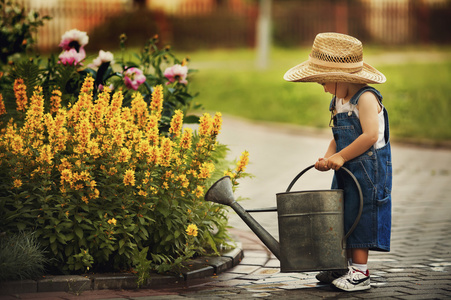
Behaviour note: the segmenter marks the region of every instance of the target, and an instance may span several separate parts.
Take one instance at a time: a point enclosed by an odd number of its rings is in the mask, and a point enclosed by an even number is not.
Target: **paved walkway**
[[[347,293],[319,283],[314,278],[315,273],[280,273],[279,263],[248,228],[241,219],[231,212],[230,222],[235,228],[231,231],[240,239],[245,257],[239,265],[218,275],[165,286],[154,289],[132,290],[102,290],[66,293],[46,293],[20,294],[13,297],[0,297],[0,299],[119,299],[254,299],[258,298],[295,299],[346,298],[451,299],[451,151],[404,146],[394,143],[392,147],[394,180],[393,185],[393,218],[392,251],[388,253],[370,252],[369,268],[371,273],[372,289],[368,291]],[[330,138],[328,132],[295,127],[258,124],[225,116],[220,141],[230,147],[232,158],[238,158],[243,150],[249,150],[251,163],[247,170],[256,178],[242,180],[236,195],[250,199],[240,202],[245,209],[275,206],[276,193],[285,191],[293,177],[324,153]],[[302,177],[295,186],[296,190],[317,189],[329,189],[331,172],[324,173],[311,170]],[[254,213],[254,217],[271,233],[277,237],[277,218],[275,213]]]

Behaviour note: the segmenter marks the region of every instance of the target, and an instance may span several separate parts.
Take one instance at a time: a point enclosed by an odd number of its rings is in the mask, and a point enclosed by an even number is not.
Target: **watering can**
[[[299,191],[292,192],[291,188],[302,175],[315,165],[311,165],[299,173],[292,181],[285,192],[276,194],[277,207],[250,210],[246,210],[236,202],[233,194],[231,178],[227,176],[221,178],[210,187],[205,196],[205,200],[229,206],[235,211],[275,256],[280,260],[281,272],[299,272],[333,270],[347,269],[347,260],[345,246],[346,240],[353,231],[359,222],[363,207],[363,196],[359,183],[353,174],[346,167],[340,167],[355,181],[360,197],[360,208],[356,219],[348,232],[344,235],[344,213],[343,208],[344,202],[342,189],[330,190]],[[277,211],[278,216],[279,242],[272,236],[249,214],[249,212]]]

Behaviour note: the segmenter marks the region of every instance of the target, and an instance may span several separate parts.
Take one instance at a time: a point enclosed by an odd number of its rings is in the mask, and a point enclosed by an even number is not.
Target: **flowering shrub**
[[[199,117],[187,113],[192,108],[198,109],[201,105],[193,105],[194,96],[189,90],[189,77],[191,72],[188,68],[188,59],[178,60],[167,45],[162,50],[157,47],[158,39],[157,35],[147,41],[146,45],[139,55],[136,55],[137,61],[125,59],[125,50],[126,36],[122,35],[120,41],[122,57],[116,60],[112,52],[100,50],[98,56],[90,63],[86,63],[86,49],[90,40],[86,33],[76,29],[72,29],[63,34],[60,44],[62,50],[57,59],[53,54],[45,64],[40,58],[19,60],[10,66],[4,66],[6,76],[0,76],[0,88],[3,92],[6,110],[18,121],[22,115],[16,113],[15,100],[11,88],[16,79],[21,79],[27,87],[26,96],[30,99],[36,87],[41,86],[46,99],[50,97],[56,86],[61,93],[61,105],[66,106],[77,101],[82,83],[87,76],[91,76],[94,80],[93,89],[93,98],[96,99],[106,85],[113,91],[121,91],[123,96],[122,106],[131,107],[134,91],[139,91],[144,101],[150,105],[153,86],[162,85],[164,101],[159,124],[160,131],[165,132],[169,129],[171,120],[176,110],[181,110],[184,115],[184,123],[198,123]],[[2,118],[6,121],[11,115]],[[50,108],[46,107],[46,112]]]
[[[111,268],[115,270],[129,268],[138,258],[148,263],[150,268],[163,271],[173,268],[197,253],[218,252],[218,246],[227,245],[227,213],[221,205],[204,201],[203,196],[214,177],[222,176],[223,172],[214,168],[224,157],[225,147],[216,142],[222,124],[221,113],[202,115],[197,132],[190,128],[183,128],[183,111],[175,110],[167,134],[162,134],[158,126],[163,114],[164,100],[163,85],[154,86],[149,106],[140,92],[132,93],[131,107],[123,107],[124,92],[119,90],[113,93],[107,86],[94,98],[95,78],[87,76],[80,90],[78,100],[67,108],[61,107],[61,90],[52,90],[50,99],[45,99],[42,87],[35,88],[30,98],[26,96],[27,87],[20,78],[15,81],[14,88],[17,109],[23,110],[25,115],[23,126],[11,119],[0,134],[0,232],[35,231],[35,236],[43,246],[47,247],[53,268],[66,272],[102,271]],[[235,179],[243,176],[248,155],[245,151],[235,171],[225,171]],[[49,112],[45,112],[45,102],[51,103]]]
[[[38,28],[43,25],[45,21],[50,19],[50,17],[46,16],[41,17],[39,13],[32,10],[27,13],[25,9],[16,1],[4,0],[0,0],[0,52],[0,68],[3,64],[7,64],[9,60],[14,59],[31,50],[35,43],[35,38],[32,34],[36,33]]]

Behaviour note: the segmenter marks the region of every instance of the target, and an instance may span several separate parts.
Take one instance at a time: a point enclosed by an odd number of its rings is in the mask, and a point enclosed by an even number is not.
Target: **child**
[[[349,264],[348,270],[340,271],[322,271],[316,276],[319,281],[331,283],[338,288],[347,291],[365,290],[370,288],[370,278],[367,266],[369,250],[390,252],[391,211],[391,195],[392,173],[388,118],[386,110],[382,104],[382,96],[377,90],[367,85],[371,83],[382,83],[386,81],[385,76],[374,68],[363,62],[363,47],[360,41],[350,36],[336,33],[321,33],[316,36],[309,59],[286,72],[283,79],[293,82],[316,82],[322,85],[325,91],[334,95],[330,107],[332,114],[331,118],[333,138],[324,156],[315,163],[315,168],[321,171],[335,170],[332,189],[343,189],[345,202],[344,206],[345,232],[352,226],[359,210],[359,195],[355,184],[348,174],[337,172],[343,165],[350,170],[358,180],[362,190],[364,201],[363,210],[359,223],[347,240],[346,245]]]

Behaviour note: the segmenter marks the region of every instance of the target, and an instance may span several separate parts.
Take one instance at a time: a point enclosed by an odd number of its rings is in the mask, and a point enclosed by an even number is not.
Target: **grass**
[[[33,233],[23,232],[0,237],[0,281],[30,279],[34,279],[44,274],[44,266],[48,263],[48,259],[45,257],[45,253]]]
[[[324,93],[322,87],[313,83],[290,83],[283,80],[283,74],[291,67],[307,58],[310,49],[272,49],[269,68],[262,70],[255,68],[255,51],[245,49],[190,52],[191,63],[190,67],[198,70],[192,81],[192,90],[201,92],[197,100],[207,111],[216,111],[253,120],[285,123],[322,128],[328,126],[329,118],[328,106],[332,96]],[[385,105],[388,109],[392,136],[399,139],[431,140],[436,142],[451,141],[451,56],[449,47],[427,48],[412,47],[400,49],[386,49],[375,47],[365,48],[365,60],[377,68],[387,76],[387,83],[375,86],[383,93]]]

